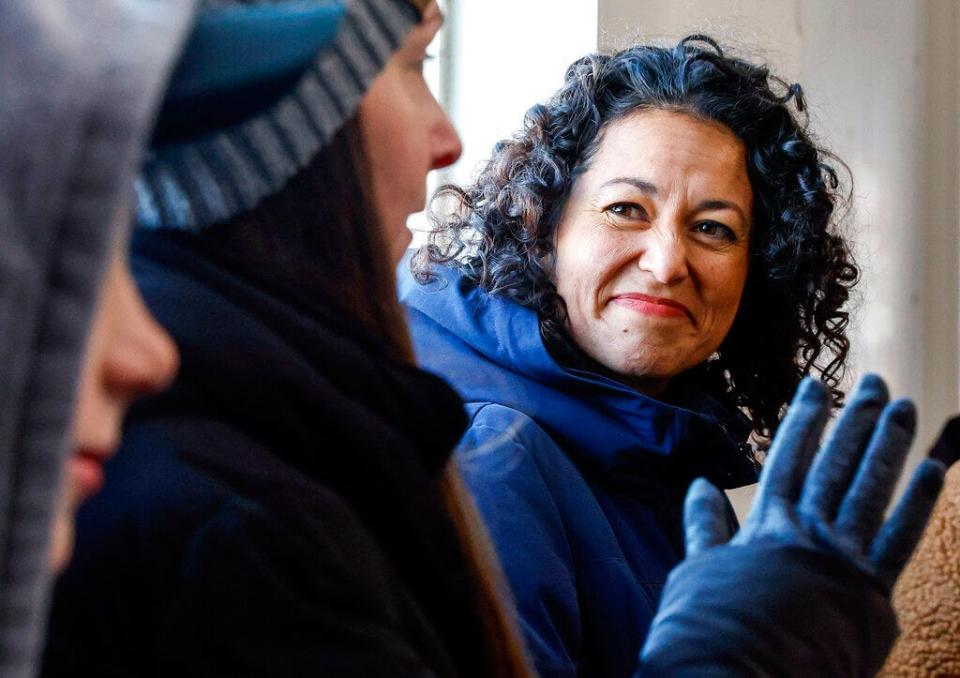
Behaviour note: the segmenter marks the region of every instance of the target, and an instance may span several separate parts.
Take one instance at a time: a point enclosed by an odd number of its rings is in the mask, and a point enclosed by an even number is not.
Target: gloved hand
[[[830,410],[828,391],[818,382],[809,378],[803,381],[773,442],[752,511],[742,529],[732,539],[727,526],[727,503],[720,491],[701,478],[689,489],[685,509],[687,559],[671,573],[641,656],[641,675],[727,676],[732,675],[871,675],[879,669],[896,635],[896,622],[889,604],[889,591],[920,537],[943,482],[944,464],[928,459],[919,465],[900,503],[885,523],[884,515],[913,436],[916,416],[911,402],[902,399],[889,404],[883,380],[871,375],[862,380],[819,454],[814,456]]]
[[[691,486],[684,509],[688,557],[729,540],[732,546],[769,541],[835,552],[890,589],[919,540],[942,483],[943,465],[929,458],[921,463],[891,518],[881,527],[884,514],[898,479],[914,433],[916,417],[912,403],[904,398],[887,405],[888,395],[882,379],[868,374],[859,384],[819,455],[813,458],[830,409],[825,387],[809,377],[802,383],[774,441],[762,475],[755,503],[743,528],[731,539],[726,522],[726,498],[707,481],[700,479]]]

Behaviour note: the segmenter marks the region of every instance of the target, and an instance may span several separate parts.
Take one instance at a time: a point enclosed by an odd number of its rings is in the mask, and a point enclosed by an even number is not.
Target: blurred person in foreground
[[[192,3],[179,0],[156,4],[92,0],[88,2],[8,0],[0,4],[0,335],[0,676],[7,678],[35,677],[53,574],[67,564],[72,538],[73,511],[101,484],[99,466],[118,444],[123,411],[136,395],[164,387],[175,369],[176,355],[170,340],[146,314],[124,261],[132,178],[142,157],[143,141],[192,14]]]
[[[359,675],[527,675],[526,662],[476,521],[461,497],[455,469],[447,463],[464,421],[460,400],[442,381],[414,367],[392,269],[409,240],[405,217],[423,205],[426,173],[456,160],[460,141],[422,78],[425,50],[444,20],[435,3],[398,0],[359,0],[352,2],[203,2],[152,133],[151,150],[136,182],[136,230],[131,247],[131,265],[148,306],[179,346],[182,368],[169,390],[135,405],[127,419],[121,451],[107,467],[105,488],[79,515],[75,558],[56,590],[44,667],[44,675]]]

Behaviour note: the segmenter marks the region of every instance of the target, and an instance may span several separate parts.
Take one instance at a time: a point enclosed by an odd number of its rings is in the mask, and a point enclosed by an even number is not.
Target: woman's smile
[[[611,302],[643,315],[667,319],[686,320],[693,322],[693,318],[686,306],[681,303],[666,298],[638,293],[626,293],[616,295],[612,298]]]

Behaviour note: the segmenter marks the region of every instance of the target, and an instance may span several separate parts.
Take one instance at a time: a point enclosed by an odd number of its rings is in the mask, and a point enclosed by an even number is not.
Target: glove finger
[[[916,469],[904,494],[889,519],[880,529],[871,547],[869,559],[875,571],[888,590],[892,588],[897,578],[919,542],[944,482],[945,467],[939,460],[925,459]]]
[[[826,388],[818,380],[808,377],[802,381],[776,434],[766,463],[762,472],[754,511],[761,514],[767,502],[777,497],[793,502],[799,497],[805,476],[817,447],[830,410],[829,400]]]
[[[944,426],[937,441],[931,450],[929,456],[940,461],[948,468],[960,458],[960,416],[955,416],[947,421]]]
[[[710,547],[724,543],[732,537],[727,517],[727,507],[726,500],[720,491],[704,478],[698,478],[691,485],[687,493],[684,504],[684,516],[686,551],[687,558],[693,556]]]
[[[884,409],[856,475],[847,494],[841,503],[834,526],[837,533],[865,548],[874,537],[882,521],[901,471],[914,434],[916,419],[915,408],[910,400],[903,399],[892,402]]]
[[[832,519],[854,476],[882,410],[889,400],[887,388],[882,379],[876,375],[868,374],[861,379],[819,453],[815,457],[801,496],[800,508],[802,512]]]

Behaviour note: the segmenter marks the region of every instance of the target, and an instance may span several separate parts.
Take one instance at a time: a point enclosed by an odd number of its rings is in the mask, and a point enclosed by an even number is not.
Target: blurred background
[[[525,110],[558,88],[567,64],[589,51],[611,51],[640,42],[672,43],[688,33],[707,33],[741,56],[769,63],[777,75],[803,86],[810,109],[812,133],[849,165],[853,178],[852,206],[846,224],[862,273],[853,321],[853,354],[847,384],[867,370],[886,376],[893,395],[913,397],[920,411],[919,433],[912,460],[915,464],[935,437],[943,420],[960,407],[960,141],[960,0],[444,0],[447,24],[431,50],[428,78],[464,139],[465,152],[461,160],[432,181],[467,183],[496,142],[520,127]],[[738,491],[732,496],[739,512],[749,503],[751,491]],[[416,214],[409,224],[422,241],[425,218]]]

